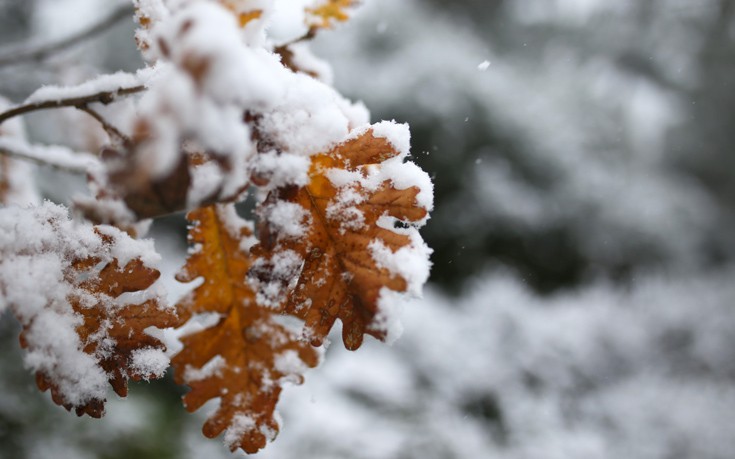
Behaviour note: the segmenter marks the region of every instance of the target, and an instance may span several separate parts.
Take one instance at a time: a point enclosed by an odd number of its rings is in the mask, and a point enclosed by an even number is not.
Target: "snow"
[[[156,68],[145,68],[134,74],[123,72],[117,72],[113,74],[102,75],[75,86],[62,86],[50,85],[44,86],[34,92],[25,100],[24,104],[36,104],[49,101],[59,101],[65,99],[69,99],[80,98],[101,93],[112,93],[113,97],[120,89],[131,88],[142,85],[144,86],[155,76]]]
[[[286,381],[298,384],[302,382],[303,376],[309,369],[309,368],[300,358],[297,351],[293,350],[287,350],[279,354],[274,357],[274,366],[275,370],[282,374],[282,381]]]
[[[245,434],[256,429],[256,422],[252,417],[242,414],[237,414],[233,417],[232,421],[225,431],[224,438],[224,444],[229,448],[231,448],[238,443]]]
[[[275,151],[270,151],[257,155],[253,164],[253,170],[255,174],[268,180],[268,188],[278,188],[287,185],[293,185],[302,186],[306,185],[309,181],[308,173],[310,165],[310,161],[306,157],[298,155],[286,153],[278,153]]]
[[[393,147],[398,152],[401,159],[405,158],[410,153],[410,133],[408,125],[404,123],[403,124],[397,123],[394,121],[381,121],[370,126],[370,130],[372,131],[374,137],[386,139]]]
[[[315,74],[317,79],[328,85],[332,85],[334,76],[331,66],[325,61],[317,57],[306,42],[290,44],[289,49],[292,53],[292,63],[301,71]]]
[[[83,173],[90,169],[99,165],[99,160],[94,156],[88,153],[79,152],[75,152],[63,146],[52,146],[32,145],[21,139],[6,137],[0,137],[0,150],[6,150],[14,154],[18,157],[27,158],[42,163],[50,164],[49,165]]]
[[[359,231],[366,228],[364,213],[359,209],[359,205],[365,201],[366,197],[357,190],[349,187],[342,187],[333,201],[326,209],[326,216],[329,220],[339,222],[340,226],[339,232],[343,235],[348,231]]]
[[[264,112],[263,117],[258,124],[259,128],[268,133],[268,138],[272,141],[283,151],[296,154],[311,155],[327,151],[347,136],[351,122],[349,104],[333,89],[307,75],[298,73],[288,73],[288,79],[285,83],[284,97],[278,101],[273,108]],[[348,110],[343,109],[346,105]]]
[[[254,234],[254,226],[252,222],[241,218],[238,214],[234,204],[219,204],[216,208],[218,218],[233,239],[241,239],[241,242],[245,242],[253,238],[246,236]]]
[[[268,222],[269,227],[276,231],[280,239],[299,239],[305,237],[308,228],[311,224],[311,219],[309,213],[300,204],[283,201],[278,201],[274,203],[266,205],[261,211],[261,218]]]
[[[220,377],[222,375],[222,371],[227,364],[225,359],[221,355],[216,355],[200,368],[198,369],[187,365],[184,373],[183,380],[188,384],[210,378],[214,376]]]
[[[267,31],[269,36],[273,41],[275,45],[282,45],[296,40],[304,36],[308,33],[308,27],[306,17],[306,8],[311,6],[316,2],[313,0],[275,0],[272,12],[267,18],[269,22]]]
[[[192,208],[213,197],[241,198],[251,175],[268,182],[260,187],[261,194],[288,186],[305,186],[309,181],[310,156],[327,152],[356,133],[371,129],[375,136],[385,138],[401,155],[394,161],[350,174],[339,191],[337,203],[328,209],[329,218],[342,221],[343,231],[364,229],[365,217],[358,206],[364,201],[357,186],[376,190],[387,180],[397,187],[423,187],[417,205],[431,208],[431,191],[413,165],[405,162],[411,148],[408,127],[391,122],[369,125],[369,113],[362,102],[353,103],[331,88],[331,68],[311,54],[306,43],[293,44],[293,64],[305,72],[285,68],[273,48],[297,40],[308,33],[313,18],[308,10],[324,3],[316,0],[245,1],[240,3],[187,0],[134,0],[142,26],[136,35],[151,65],[135,73],[102,75],[75,86],[48,85],[32,93],[25,103],[41,103],[86,97],[138,86],[146,88],[139,97],[126,99],[127,112],[114,119],[103,113],[132,143],[119,140],[120,159],[104,163],[92,156],[60,147],[31,146],[20,136],[2,136],[0,146],[56,166],[88,173],[101,199],[77,198],[77,208],[94,210],[109,221],[124,225],[135,223],[122,198],[107,190],[122,163],[143,183],[169,177],[187,153],[201,152],[211,160],[191,168],[192,182],[186,201]],[[0,209],[0,308],[12,310],[24,327],[28,348],[26,363],[58,384],[63,400],[76,406],[106,397],[109,376],[100,366],[100,360],[114,351],[115,343],[107,332],[119,309],[145,299],[164,300],[163,280],[142,292],[127,292],[116,298],[97,298],[95,294],[79,291],[76,283],[116,259],[121,265],[138,258],[151,268],[162,262],[150,240],[135,240],[113,226],[96,226],[69,218],[67,208],[48,202],[36,207]],[[271,282],[259,286],[257,299],[261,306],[277,309],[298,280],[304,261],[296,251],[282,250],[268,260],[256,260],[253,270],[268,269]],[[414,266],[418,258],[429,256],[413,227],[412,246],[392,254],[376,246],[372,251],[381,267],[406,275],[412,295],[421,289],[413,284],[426,282],[429,265]],[[303,238],[311,224],[309,212],[296,203],[278,202],[264,204],[259,213],[282,238]],[[162,376],[174,351],[174,344],[167,352],[149,347],[133,351],[129,369],[145,378]],[[82,320],[68,301],[73,292],[84,307],[101,307],[110,317],[82,344],[75,330]],[[241,247],[247,251],[255,243],[252,225],[237,216],[234,204],[217,206],[217,212],[231,236],[242,239]],[[275,357],[275,370],[282,375],[279,382],[264,376],[264,388],[280,382],[299,382],[306,367],[295,351],[288,350]],[[251,416],[238,415],[225,434],[225,444],[232,445],[247,432],[256,429],[272,440],[277,431],[257,425]],[[397,331],[398,296],[383,291],[376,326]],[[221,318],[197,316],[178,331],[148,329],[145,333],[172,343],[185,334]],[[200,368],[187,368],[183,378],[190,382],[217,375],[226,363],[219,355]],[[76,280],[72,261],[92,257],[100,261]],[[237,13],[262,10],[262,15],[244,27],[238,21]],[[96,344],[94,355],[82,351],[91,343]],[[34,282],[43,282],[42,288],[31,288]],[[22,266],[22,275],[12,269]]]
[[[410,243],[394,252],[379,239],[374,239],[368,246],[371,256],[379,268],[386,268],[392,273],[403,277],[408,284],[407,291],[410,295],[421,296],[421,289],[428,279],[430,271],[429,257],[432,251],[425,243],[415,228],[409,228],[404,231],[410,237]]]
[[[146,32],[152,46],[148,52],[158,62],[155,77],[147,81],[148,92],[140,99],[139,113],[149,124],[152,140],[138,148],[141,161],[154,178],[166,176],[178,162],[181,153],[178,146],[182,139],[193,140],[204,149],[226,159],[229,163],[219,178],[212,167],[194,173],[195,190],[189,195],[189,202],[194,203],[208,190],[217,190],[217,180],[222,187],[221,195],[230,196],[246,187],[249,169],[272,177],[275,187],[289,180],[298,185],[305,181],[306,162],[293,159],[325,151],[345,137],[351,128],[367,119],[367,112],[362,104],[352,104],[327,85],[305,74],[293,72],[282,65],[278,56],[264,43],[252,43],[245,39],[233,13],[214,2],[187,2],[165,6],[171,10],[169,16],[154,11],[157,18]],[[294,20],[304,26],[304,10],[282,2],[273,6],[263,5],[263,17],[252,22],[266,21],[269,33],[301,33],[294,28]],[[257,122],[258,136],[275,146],[276,150],[257,157],[250,127],[243,121],[243,113],[258,114]],[[301,46],[298,51],[302,60],[315,62]],[[156,10],[156,5],[150,4],[141,7]],[[327,73],[322,64],[321,74]]]
[[[191,184],[187,194],[187,208],[196,208],[206,199],[215,195],[219,191],[224,178],[221,168],[213,162],[206,162],[190,169],[191,177]]]
[[[40,203],[40,196],[36,189],[33,175],[34,167],[27,163],[10,158],[5,158],[0,164],[0,174],[6,182],[7,188],[0,199],[4,205],[17,205],[22,206]],[[3,146],[3,142],[8,142],[12,145],[20,144],[25,146],[26,136],[25,127],[21,118],[12,118],[0,124],[0,151],[10,149],[7,145]],[[10,105],[9,101],[0,96],[0,112],[7,110]],[[16,154],[21,152],[12,149]]]
[[[276,309],[278,309],[286,299],[288,292],[295,287],[302,269],[304,261],[294,250],[281,250],[275,253],[270,260],[265,260],[261,258],[256,259],[251,269],[255,272],[267,270],[271,279],[265,283],[257,278],[251,277],[249,279],[252,289],[256,292],[256,301],[261,306]]]
[[[169,358],[161,350],[152,348],[136,349],[132,354],[132,360],[129,367],[136,373],[142,375],[146,379],[163,377],[170,363]]]
[[[428,211],[433,210],[433,184],[428,174],[412,162],[406,160],[410,152],[410,133],[407,125],[384,121],[371,125],[362,126],[353,130],[345,140],[349,140],[365,135],[370,131],[375,138],[385,138],[399,154],[383,162],[377,167],[370,167],[357,170],[332,168],[326,171],[326,175],[334,186],[340,189],[359,184],[359,187],[369,192],[377,190],[385,181],[389,181],[396,189],[401,190],[416,187],[420,190],[416,197],[416,205]],[[351,194],[344,194],[345,207],[356,202]],[[412,223],[418,227],[422,226],[428,221],[428,217]]]

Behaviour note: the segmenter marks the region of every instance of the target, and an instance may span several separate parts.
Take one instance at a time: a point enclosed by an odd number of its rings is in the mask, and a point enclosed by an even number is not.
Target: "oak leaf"
[[[80,340],[83,353],[93,357],[107,376],[107,380],[117,395],[125,397],[128,391],[127,382],[162,377],[169,362],[163,355],[166,346],[157,338],[146,333],[149,327],[163,328],[174,327],[179,323],[174,310],[163,305],[156,293],[148,290],[161,274],[158,270],[149,267],[139,258],[130,259],[122,267],[117,258],[111,257],[110,248],[114,242],[113,238],[95,229],[102,241],[103,253],[72,260],[64,275],[65,281],[71,286],[70,293],[67,299],[73,310],[82,320],[75,330]],[[36,381],[41,391],[50,390],[53,401],[69,410],[74,409],[78,416],[85,414],[99,419],[104,413],[105,398],[94,397],[79,404],[71,403],[56,382],[53,374],[37,370]],[[27,339],[26,333],[30,324],[25,324],[20,337],[22,348],[32,348],[34,344]]]
[[[349,18],[348,9],[352,7],[357,3],[356,0],[323,0],[320,4],[313,8],[306,9],[312,15],[315,27],[324,28],[329,28],[333,27],[335,22],[346,22]]]
[[[216,313],[220,317],[217,325],[181,338],[185,348],[172,359],[177,383],[189,385],[192,389],[183,397],[186,409],[193,412],[210,399],[220,397],[219,409],[205,422],[203,434],[211,439],[225,431],[225,441],[232,451],[240,448],[249,453],[255,453],[276,436],[279,426],[273,414],[284,382],[302,383],[304,370],[318,365],[320,354],[291,331],[273,320],[273,312],[256,304],[255,295],[247,283],[246,277],[251,264],[247,246],[253,243],[251,227],[236,216],[233,205],[215,205],[191,211],[186,217],[194,224],[190,229],[189,239],[194,248],[177,280],[188,283],[202,276],[204,282],[178,304],[183,319],[202,313]]]
[[[313,155],[306,185],[281,187],[271,192],[261,207],[260,244],[252,249],[258,261],[250,273],[259,285],[260,301],[305,320],[305,333],[315,347],[322,343],[338,318],[343,323],[342,338],[347,349],[354,350],[360,347],[365,333],[381,340],[386,340],[386,331],[381,319],[380,299],[384,288],[397,292],[406,292],[410,280],[392,266],[388,266],[376,254],[376,250],[393,254],[402,249],[412,250],[417,244],[411,233],[393,229],[395,223],[421,223],[426,219],[430,204],[418,199],[422,189],[416,184],[399,188],[385,172],[387,161],[393,159],[393,166],[401,167],[405,151],[401,152],[386,138],[375,135],[371,128],[323,154]],[[303,235],[293,228],[297,223],[303,227]],[[335,184],[345,178],[345,183]]]

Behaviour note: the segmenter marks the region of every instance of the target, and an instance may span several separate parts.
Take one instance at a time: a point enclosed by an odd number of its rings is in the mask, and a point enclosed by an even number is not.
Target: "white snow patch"
[[[269,188],[276,188],[289,185],[305,186],[309,181],[308,173],[310,164],[309,159],[304,156],[286,153],[278,153],[274,151],[258,154],[253,163],[253,169],[255,173],[267,179]]]
[[[291,239],[296,239],[304,237],[310,224],[310,216],[307,210],[303,208],[300,204],[283,201],[278,201],[273,204],[266,206],[263,210],[263,217],[270,227],[275,230],[280,238]]]
[[[423,241],[415,228],[408,228],[405,232],[410,238],[410,244],[401,248],[394,252],[379,239],[372,240],[368,247],[372,257],[378,267],[388,269],[391,273],[403,277],[408,283],[407,293],[416,296],[421,296],[422,287],[428,279],[431,265],[429,258],[432,251]]]
[[[293,350],[286,350],[275,357],[274,362],[274,366],[277,371],[283,374],[283,380],[297,384],[299,383],[303,374],[308,370],[308,367],[300,358],[297,351]]]
[[[149,348],[138,349],[133,352],[130,367],[134,372],[142,376],[146,379],[151,378],[159,378],[163,376],[170,363],[169,359],[164,351],[160,349]]]
[[[226,361],[221,355],[216,355],[203,366],[199,370],[188,365],[186,366],[183,379],[187,384],[209,378],[213,376],[222,376],[222,371],[226,365]]]
[[[256,427],[256,422],[252,417],[242,414],[236,414],[233,418],[224,435],[224,444],[229,448],[231,448],[238,444],[242,437],[249,432],[253,431]]]

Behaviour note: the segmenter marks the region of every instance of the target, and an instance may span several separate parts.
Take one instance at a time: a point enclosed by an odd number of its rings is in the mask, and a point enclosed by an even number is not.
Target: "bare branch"
[[[92,103],[101,103],[105,105],[109,104],[115,101],[118,97],[125,96],[141,92],[146,89],[144,85],[134,86],[135,87],[121,88],[111,91],[105,91],[85,96],[74,97],[65,99],[41,101],[15,107],[0,114],[0,124],[13,117],[40,110],[65,107],[83,108]]]
[[[77,174],[86,174],[89,168],[99,162],[92,154],[75,152],[65,147],[59,146],[48,146],[30,145],[25,142],[10,138],[0,138],[0,155],[11,157],[17,159],[26,161],[64,171]]]
[[[83,111],[93,117],[97,121],[98,121],[107,134],[111,137],[114,137],[125,145],[131,145],[132,143],[131,139],[124,134],[118,129],[107,121],[102,115],[88,106],[87,105],[76,107],[80,110]]]
[[[5,51],[0,51],[0,67],[18,64],[28,61],[38,61],[65,49],[72,47],[99,34],[104,32],[119,21],[132,17],[134,10],[132,5],[125,4],[120,6],[98,23],[88,28],[57,42],[24,47],[20,49]]]

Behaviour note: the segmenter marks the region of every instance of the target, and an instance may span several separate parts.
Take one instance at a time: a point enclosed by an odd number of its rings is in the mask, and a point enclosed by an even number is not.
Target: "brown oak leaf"
[[[225,431],[225,441],[232,451],[240,448],[249,453],[255,453],[277,434],[279,427],[273,413],[285,381],[301,383],[303,370],[318,365],[320,354],[291,331],[273,320],[273,312],[256,304],[255,295],[247,283],[246,277],[251,264],[247,246],[252,243],[252,230],[236,214],[232,205],[215,205],[191,211],[186,217],[194,224],[190,229],[189,240],[193,247],[184,269],[176,276],[179,281],[190,282],[202,276],[204,282],[178,304],[183,319],[202,312],[219,314],[219,322],[214,326],[182,338],[184,349],[172,359],[177,383],[189,385],[192,390],[183,397],[187,410],[194,411],[211,399],[219,397],[221,401],[218,410],[205,422],[203,434],[211,439]]]
[[[391,180],[381,178],[371,186],[358,179],[378,176],[386,161],[401,154],[386,138],[375,136],[372,129],[337,146],[329,152],[312,157],[308,184],[302,187],[290,186],[277,189],[271,193],[261,207],[262,220],[259,228],[260,244],[252,249],[258,260],[250,274],[258,282],[261,301],[305,321],[305,333],[314,345],[321,345],[337,318],[343,323],[342,338],[347,349],[354,350],[360,347],[365,333],[384,341],[387,332],[377,319],[381,289],[386,288],[399,292],[407,291],[407,279],[379,263],[373,255],[375,243],[393,253],[413,243],[409,235],[378,225],[384,215],[405,223],[423,221],[429,209],[418,202],[417,197],[421,190],[417,185],[399,190]],[[354,175],[358,178],[344,186],[336,186],[328,177],[336,171]],[[291,223],[299,223],[305,227],[304,235],[300,237],[290,228],[284,228],[283,214],[290,209],[292,214]],[[303,216],[292,209],[294,204],[303,210]]]
[[[108,381],[117,395],[126,397],[128,380],[138,381],[161,377],[169,362],[157,360],[156,351],[165,351],[165,345],[158,339],[144,332],[148,327],[165,328],[177,326],[179,322],[174,309],[163,306],[157,296],[143,293],[160,277],[160,272],[147,266],[138,258],[130,260],[122,267],[115,257],[105,264],[99,257],[90,257],[72,261],[71,267],[65,274],[66,281],[74,287],[68,300],[74,312],[82,317],[83,321],[76,329],[83,347],[82,351],[94,357],[107,375]],[[37,386],[43,391],[50,390],[53,401],[69,410],[73,408],[78,416],[86,414],[97,419],[104,414],[104,399],[93,399],[82,405],[73,405],[67,402],[62,391],[55,385],[53,377],[39,371],[36,375]],[[120,301],[123,294],[137,294],[145,295],[139,303]],[[98,231],[97,233],[106,245],[112,244],[112,239]],[[20,338],[22,347],[29,347],[23,332]],[[157,361],[147,362],[151,357]]]

